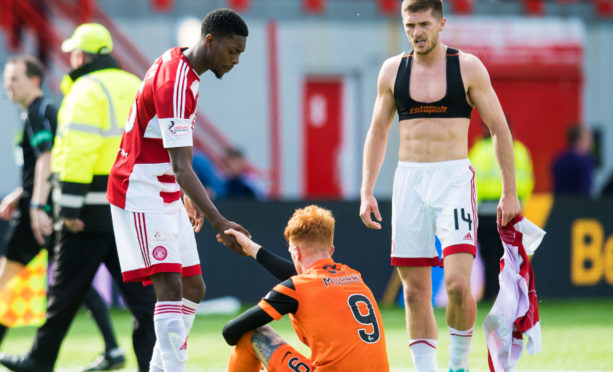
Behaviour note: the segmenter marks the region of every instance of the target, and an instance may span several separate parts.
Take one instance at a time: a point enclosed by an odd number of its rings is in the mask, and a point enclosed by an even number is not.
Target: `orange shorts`
[[[269,361],[268,368],[268,372],[312,372],[315,370],[311,365],[310,359],[304,356],[288,344],[284,344],[275,350]]]

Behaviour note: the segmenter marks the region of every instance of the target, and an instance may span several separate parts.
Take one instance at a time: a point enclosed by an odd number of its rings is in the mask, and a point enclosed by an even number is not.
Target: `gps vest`
[[[460,71],[459,56],[459,50],[447,47],[446,58],[446,94],[442,99],[435,102],[427,103],[419,102],[412,99],[410,95],[410,80],[413,52],[404,55],[400,63],[395,81],[394,92],[395,99],[400,121],[405,120],[421,118],[471,118],[472,107],[468,104]]]

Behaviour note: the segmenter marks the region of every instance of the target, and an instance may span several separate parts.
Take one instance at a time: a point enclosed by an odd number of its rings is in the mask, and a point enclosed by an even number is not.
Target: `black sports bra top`
[[[440,100],[435,102],[427,103],[419,102],[412,99],[410,95],[410,78],[413,52],[404,55],[400,63],[395,81],[394,92],[399,119],[404,120],[420,118],[456,118],[461,117],[471,119],[472,107],[468,104],[461,75],[459,61],[459,50],[447,47],[446,58],[446,95]]]

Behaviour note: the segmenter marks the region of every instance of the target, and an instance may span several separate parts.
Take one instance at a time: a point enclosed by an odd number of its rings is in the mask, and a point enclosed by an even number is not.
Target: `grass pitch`
[[[523,354],[517,368],[522,371],[613,371],[613,298],[593,300],[546,300],[539,303],[542,334],[543,350],[535,355]],[[230,349],[221,336],[221,331],[226,322],[234,316],[227,315],[197,316],[189,341],[189,354],[188,371],[225,371]],[[56,369],[60,371],[77,371],[91,361],[103,348],[103,341],[92,319],[85,311],[81,311],[75,320],[63,344]],[[382,309],[389,358],[392,371],[409,371],[412,367],[404,321],[404,310],[400,308]],[[470,360],[471,371],[487,371],[487,356],[482,326],[483,321],[492,304],[485,302],[479,304]],[[127,351],[128,362],[125,371],[136,371],[136,361],[131,349],[131,318],[126,310],[112,310],[112,318],[120,345]],[[9,331],[2,345],[2,352],[19,353],[28,350],[32,343],[35,331],[31,328],[22,328]],[[435,309],[439,332],[438,363],[442,371],[447,364],[449,339],[444,319],[444,309]],[[308,355],[308,349],[301,344],[295,336],[288,320],[285,318],[271,324],[287,341]]]

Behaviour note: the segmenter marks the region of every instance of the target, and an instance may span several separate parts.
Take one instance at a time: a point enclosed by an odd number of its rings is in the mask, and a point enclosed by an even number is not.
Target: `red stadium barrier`
[[[78,23],[86,23],[88,22],[92,19],[94,11],[95,4],[94,3],[95,0],[79,0],[78,3],[78,7],[77,12],[80,22]]]
[[[233,9],[238,12],[243,13],[247,12],[251,6],[251,0],[228,0],[228,7]]]
[[[545,4],[543,0],[524,0],[524,11],[527,15],[536,16],[541,16],[545,14]]]
[[[474,9],[474,0],[453,0],[452,3],[452,8],[454,13],[457,14],[467,15],[468,14],[472,14]]]
[[[609,18],[609,19],[613,18],[613,0],[596,0],[594,1],[596,10],[599,17],[604,18]]]
[[[378,6],[378,10],[384,15],[388,16],[397,14],[397,13],[400,8],[400,0],[378,0],[377,4]]]
[[[326,6],[326,0],[302,0],[302,7],[304,12],[308,14],[319,14],[325,12]]]
[[[174,8],[175,2],[174,0],[151,0],[151,8],[158,12],[169,12]]]

